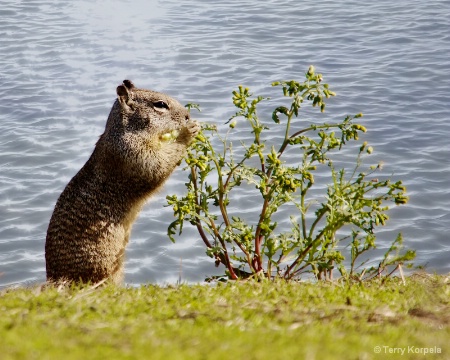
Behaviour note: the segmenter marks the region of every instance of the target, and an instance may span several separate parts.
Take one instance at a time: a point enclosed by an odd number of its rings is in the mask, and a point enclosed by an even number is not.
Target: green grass
[[[168,287],[144,286],[137,288],[122,288],[112,287],[71,289],[39,288],[6,290],[0,293],[0,359],[329,359],[424,359],[450,359],[450,280],[444,276],[415,275],[406,279],[406,285],[394,278],[382,285],[378,283],[350,286],[338,283],[321,283],[243,282],[204,286],[200,285]],[[440,349],[440,354],[417,354],[411,351],[419,348]],[[388,354],[395,348],[405,349],[405,354]],[[381,354],[374,353],[374,346],[381,346]]]

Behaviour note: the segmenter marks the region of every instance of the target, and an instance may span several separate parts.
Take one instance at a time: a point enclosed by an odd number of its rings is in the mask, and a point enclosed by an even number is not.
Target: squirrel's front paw
[[[177,139],[178,142],[183,143],[187,146],[191,143],[195,136],[200,132],[201,128],[200,124],[196,121],[189,120],[185,125],[181,130],[181,131]]]
[[[193,138],[200,132],[201,128],[200,124],[196,121],[190,121],[186,124],[186,128],[191,138]]]

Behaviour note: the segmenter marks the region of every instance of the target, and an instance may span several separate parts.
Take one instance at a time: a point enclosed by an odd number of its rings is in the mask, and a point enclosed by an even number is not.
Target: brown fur
[[[45,249],[47,280],[56,282],[64,280],[96,283],[105,279],[118,283],[123,282],[123,267],[125,248],[129,238],[132,225],[146,200],[161,186],[180,162],[185,153],[186,148],[199,130],[199,124],[190,120],[188,111],[175,100],[164,94],[147,90],[135,88],[131,81],[126,80],[117,89],[118,98],[112,107],[104,132],[99,139],[89,160],[68,184],[58,199],[48,228]],[[169,139],[163,135],[176,130],[174,139]]]

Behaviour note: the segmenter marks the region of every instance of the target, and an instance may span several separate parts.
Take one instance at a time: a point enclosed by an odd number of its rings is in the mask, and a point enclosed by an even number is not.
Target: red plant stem
[[[268,204],[268,198],[266,198],[264,202],[263,207],[261,211],[259,222],[255,233],[255,245],[256,269],[255,267],[256,272],[258,272],[262,270],[262,265],[261,248],[261,244],[263,236],[260,235],[261,229],[261,224],[264,218],[264,216],[266,212]]]
[[[196,176],[195,171],[193,167],[191,167],[191,174],[195,192],[196,212],[198,216],[200,212],[200,208],[197,193],[198,193],[198,189],[196,181]],[[207,237],[199,220],[197,218],[196,225],[196,226],[201,237],[203,241],[208,248],[212,248],[212,246]]]
[[[231,278],[235,280],[238,278],[231,266],[228,256],[226,253],[226,249],[224,245],[222,240],[221,243],[225,250],[225,254],[217,254],[222,264],[224,264],[228,269],[230,273]],[[213,248],[212,244],[209,241],[203,229],[199,220],[197,218],[196,225],[197,229],[203,241],[208,248]],[[200,208],[197,195],[198,189],[196,181],[196,176],[195,171],[191,166],[191,170],[192,180],[194,185],[194,189],[196,194],[195,200],[196,204],[196,212],[199,216]],[[216,231],[215,227],[214,228]]]
[[[230,277],[234,280],[238,279],[238,277],[234,271],[234,270],[229,259],[229,256],[227,250],[226,245],[224,241],[220,236],[216,227],[212,219],[210,219],[210,225],[221,244],[223,249],[223,253],[218,256],[221,258],[221,262],[227,267],[230,273]],[[222,255],[223,259],[219,256]]]
[[[299,260],[301,260],[312,247],[314,243],[315,242],[311,242],[305,250],[296,258],[294,262],[290,265],[285,273],[284,277],[286,278],[290,278],[289,275],[293,268],[295,267]]]
[[[203,241],[208,248],[212,248],[212,246],[208,239],[199,221],[197,219],[196,226],[201,237]]]
[[[296,266],[298,262],[304,258],[306,254],[318,240],[322,238],[323,234],[330,229],[324,228],[315,238],[307,247],[295,260],[288,268],[284,276],[286,278],[290,278],[289,275],[292,269]]]
[[[389,276],[390,277],[393,273],[399,269],[400,265],[401,264],[397,264],[397,266],[387,275],[385,277],[382,281],[383,284]]]

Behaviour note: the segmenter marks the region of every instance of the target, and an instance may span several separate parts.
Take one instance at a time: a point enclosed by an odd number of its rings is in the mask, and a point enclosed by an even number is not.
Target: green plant
[[[405,204],[407,199],[402,181],[378,180],[374,175],[381,165],[373,165],[366,171],[360,171],[363,156],[371,154],[373,150],[365,141],[359,148],[355,166],[352,170],[338,169],[332,156],[353,140],[358,140],[359,132],[366,132],[366,127],[353,122],[363,115],[348,116],[339,123],[312,124],[296,130],[299,112],[304,103],[310,103],[324,112],[326,99],[335,95],[312,66],[307,70],[305,82],[290,81],[276,82],[272,86],[281,87],[284,96],[290,98],[290,106],[276,106],[271,115],[276,126],[283,126],[284,137],[278,146],[267,146],[270,135],[270,128],[263,123],[257,113],[258,104],[268,99],[261,96],[253,97],[248,88],[241,87],[233,93],[233,103],[239,109],[229,121],[229,129],[225,136],[220,135],[215,126],[205,124],[188,153],[186,161],[190,171],[186,194],[180,198],[175,195],[166,197],[177,219],[169,225],[168,234],[173,242],[175,233],[181,234],[184,222],[188,222],[196,227],[207,248],[206,254],[216,260],[216,266],[225,265],[227,276],[232,279],[254,276],[258,277],[293,279],[306,272],[312,272],[318,279],[331,278],[334,269],[338,269],[342,276],[363,279],[379,275],[391,265],[397,266],[414,258],[414,250],[393,256],[389,255],[403,246],[401,235],[396,239],[379,266],[363,269],[357,261],[361,254],[375,248],[375,228],[388,220],[386,203]],[[261,207],[259,218],[252,223],[242,215],[232,213],[232,203],[246,184],[256,187],[255,195],[260,195]],[[234,149],[229,137],[241,118],[246,120],[238,126],[249,125],[254,141],[250,144],[243,143],[240,154]],[[297,213],[290,217],[292,228],[289,232],[278,231],[278,223],[273,219],[282,206]],[[329,183],[325,196],[310,195],[315,182],[314,173],[327,174]],[[344,259],[347,252],[350,256],[346,266]]]

